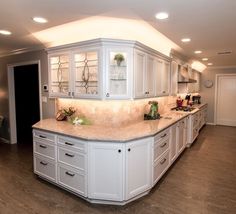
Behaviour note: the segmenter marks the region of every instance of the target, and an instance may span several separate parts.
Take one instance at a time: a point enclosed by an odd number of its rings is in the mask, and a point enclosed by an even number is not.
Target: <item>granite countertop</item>
[[[33,128],[56,133],[68,136],[79,138],[85,140],[95,141],[124,142],[142,138],[147,137],[153,136],[159,132],[170,126],[189,114],[178,112],[170,112],[163,115],[161,119],[155,120],[142,121],[129,125],[118,127],[109,127],[101,125],[73,125],[68,122],[64,121],[57,121],[54,119],[45,119],[40,121],[33,126]]]

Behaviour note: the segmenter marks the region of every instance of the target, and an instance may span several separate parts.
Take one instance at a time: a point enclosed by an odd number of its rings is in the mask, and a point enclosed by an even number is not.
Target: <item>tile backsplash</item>
[[[107,100],[103,101],[97,100],[90,100],[68,99],[57,99],[56,106],[57,110],[65,108],[74,107],[76,110],[76,115],[80,116],[84,116],[90,120],[94,125],[102,124],[106,126],[118,126],[127,125],[135,122],[142,121],[144,113],[148,113],[149,109],[148,101],[153,100],[158,101],[159,105],[159,113],[162,114],[170,110],[170,108],[174,107],[176,103],[176,96],[170,96],[168,97],[152,98],[148,99],[132,100],[113,100],[111,101]]]

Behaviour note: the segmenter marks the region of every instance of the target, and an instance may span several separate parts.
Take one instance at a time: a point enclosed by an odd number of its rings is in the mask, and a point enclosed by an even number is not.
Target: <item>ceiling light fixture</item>
[[[48,22],[48,20],[42,17],[35,17],[31,18],[34,19],[32,20],[38,23],[43,23],[41,24],[46,23]]]
[[[208,58],[202,58],[202,61],[208,61]]]
[[[185,43],[192,41],[191,40],[190,38],[189,38],[184,38],[180,40]]]
[[[193,52],[196,54],[201,54],[203,52],[201,50],[197,50]]]
[[[214,63],[209,63],[206,65],[212,66],[213,64]]]
[[[163,19],[167,19],[169,17],[168,13],[164,12],[159,12],[161,13],[158,13],[155,15],[156,19],[163,20]]]
[[[5,35],[11,35],[12,33],[10,31],[4,30],[0,30],[0,34]]]

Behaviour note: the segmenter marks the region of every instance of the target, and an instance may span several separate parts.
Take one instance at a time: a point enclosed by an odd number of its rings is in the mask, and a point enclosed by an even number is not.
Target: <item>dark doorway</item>
[[[17,143],[22,144],[32,143],[32,125],[40,120],[40,112],[39,93],[38,64],[28,65],[18,66],[14,67],[14,73],[15,95],[15,101],[16,121],[17,139]]]

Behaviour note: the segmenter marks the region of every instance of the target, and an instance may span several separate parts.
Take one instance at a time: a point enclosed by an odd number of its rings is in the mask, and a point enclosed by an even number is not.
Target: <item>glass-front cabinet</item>
[[[70,57],[69,53],[56,53],[58,54],[49,55],[49,82],[50,80],[49,88],[49,92],[50,96],[57,96],[66,97],[70,96]]]
[[[99,74],[99,68],[100,64],[99,62],[100,57],[99,50],[90,50],[88,51],[76,52],[73,54],[74,62],[74,92],[73,96],[78,97],[97,97],[99,94],[100,88],[99,79],[100,81]]]
[[[106,82],[105,95],[107,99],[112,98],[121,99],[130,98],[130,89],[129,85],[131,66],[131,51],[128,49],[119,49],[113,48],[115,49],[107,49],[106,52],[107,65],[106,68],[107,72],[106,73]]]

